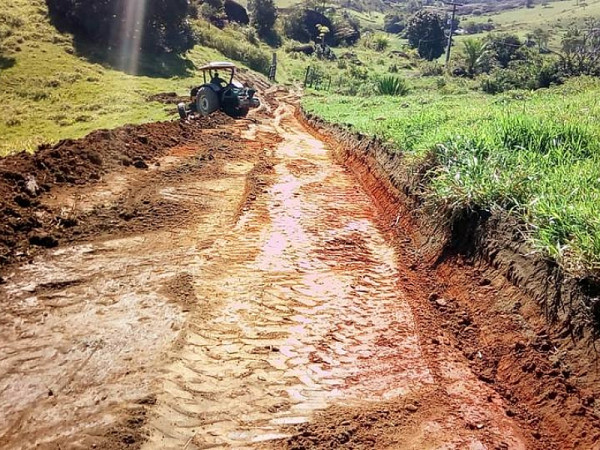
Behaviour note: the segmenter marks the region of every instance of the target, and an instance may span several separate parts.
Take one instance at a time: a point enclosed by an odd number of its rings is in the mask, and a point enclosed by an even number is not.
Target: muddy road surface
[[[293,99],[278,92],[279,101],[256,122],[221,123],[201,132],[202,138],[169,148],[145,171],[130,167],[112,171],[91,185],[57,188],[39,200],[49,209],[61,207],[95,224],[56,248],[41,252],[4,270],[0,292],[2,307],[0,355],[0,447],[8,449],[127,448],[160,449],[258,448],[382,448],[507,449],[552,448],[530,425],[512,414],[504,398],[472,372],[464,355],[450,344],[430,352],[431,333],[403,284],[406,263],[397,250],[402,243],[390,232],[390,223],[349,170],[335,160],[326,144],[312,135],[294,115]]]

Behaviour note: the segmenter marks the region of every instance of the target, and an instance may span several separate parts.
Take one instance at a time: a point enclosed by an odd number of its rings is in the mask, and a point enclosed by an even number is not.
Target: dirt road
[[[89,212],[101,204],[121,204],[124,195],[141,205],[159,205],[139,225],[116,232],[107,227],[104,233],[36,256],[30,263],[14,266],[0,287],[4,310],[0,366],[0,443],[2,448],[118,448],[179,449],[279,447],[304,448],[347,445],[351,448],[511,448],[538,448],[527,426],[508,414],[505,400],[472,373],[462,353],[448,345],[433,354],[423,346],[425,324],[414,319],[416,306],[403,288],[397,242],[375,204],[350,171],[335,161],[326,145],[295,119],[293,106],[282,101],[270,120],[206,130],[207,141],[197,145],[175,146],[150,171],[122,170],[89,187],[60,190],[43,201]],[[210,153],[211,142],[224,142],[223,129],[235,137],[232,144]]]

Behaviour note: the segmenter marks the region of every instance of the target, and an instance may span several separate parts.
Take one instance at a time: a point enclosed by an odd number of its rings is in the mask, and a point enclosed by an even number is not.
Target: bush
[[[490,22],[467,22],[462,25],[462,28],[469,34],[477,34],[491,31],[495,29],[495,25]]]
[[[373,47],[375,51],[382,52],[386,50],[389,46],[390,45],[390,41],[386,36],[382,35],[377,35],[374,40],[373,43]]]
[[[407,95],[409,91],[407,84],[405,80],[399,77],[395,76],[383,76],[378,80],[376,85],[377,91],[380,95],[401,96]]]
[[[348,73],[350,77],[355,79],[362,80],[367,80],[369,75],[369,72],[367,68],[362,66],[352,65],[351,65]]]
[[[267,75],[269,74],[271,59],[269,55],[258,47],[248,44],[244,40],[220,30],[216,30],[205,25],[200,24],[194,30],[199,43],[205,46],[216,49],[228,58],[244,62],[249,68]]]
[[[507,68],[500,68],[492,71],[490,75],[484,78],[481,85],[482,91],[492,94],[496,94],[510,90],[520,89],[529,90],[534,90],[542,88],[547,88],[554,84],[560,84],[564,81],[558,68],[558,62],[554,60],[546,60],[536,59],[538,60],[514,62]]]
[[[129,44],[138,40],[142,50],[155,53],[168,52],[179,53],[193,47],[193,35],[187,20],[189,9],[187,0],[147,0],[145,7],[144,23],[139,26],[127,23],[127,18],[138,12],[131,10],[133,3],[126,0],[46,0],[52,21],[59,29],[73,33],[78,38],[107,47]]]

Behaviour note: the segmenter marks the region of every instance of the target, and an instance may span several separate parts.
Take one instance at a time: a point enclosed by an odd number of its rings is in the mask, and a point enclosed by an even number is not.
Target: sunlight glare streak
[[[128,73],[137,74],[141,50],[142,41],[144,34],[147,0],[126,0],[124,11],[124,21],[122,21],[120,34],[121,38],[121,44],[119,52],[119,60],[120,68]]]

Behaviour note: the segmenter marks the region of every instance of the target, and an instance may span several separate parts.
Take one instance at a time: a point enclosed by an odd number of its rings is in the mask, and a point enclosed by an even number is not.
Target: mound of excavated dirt
[[[190,101],[189,97],[179,96],[174,92],[168,93],[161,93],[153,95],[146,99],[150,102],[157,102],[166,104],[171,105],[176,105],[180,103],[186,103]]]
[[[156,158],[166,153],[170,148],[199,140],[203,130],[230,123],[233,119],[221,114],[216,114],[210,117],[187,122],[177,121],[155,123],[137,126],[126,126],[112,130],[98,130],[79,140],[63,140],[53,146],[42,144],[34,154],[23,153],[0,159],[0,266],[29,254],[31,247],[56,247],[59,243],[59,239],[64,230],[75,225],[72,221],[52,216],[51,211],[39,202],[40,196],[58,186],[81,185],[99,180],[102,175],[118,167],[131,166],[144,170]]]

